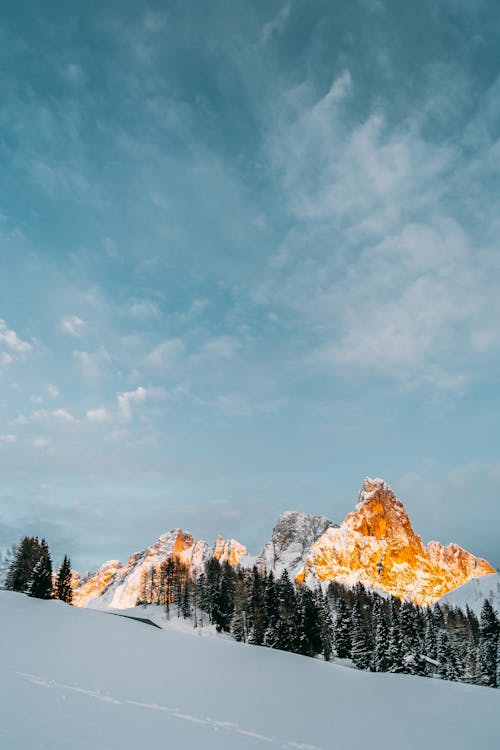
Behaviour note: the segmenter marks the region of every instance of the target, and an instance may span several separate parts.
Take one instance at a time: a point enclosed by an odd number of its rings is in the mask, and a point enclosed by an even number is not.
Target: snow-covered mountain
[[[280,576],[285,568],[288,572],[293,580],[304,566],[306,558],[312,546],[328,529],[338,525],[321,515],[312,515],[291,511],[282,514],[274,528],[271,539],[265,544],[261,552],[256,559],[257,566],[268,571],[272,570],[275,576]]]
[[[469,582],[445,595],[440,601],[444,603],[464,609],[468,606],[472,610],[479,615],[485,599],[489,600],[495,610],[500,614],[500,573],[497,573],[484,576],[480,578],[471,580]]]
[[[3,750],[136,750],[140,748],[179,748],[195,750],[366,750],[373,747],[388,750],[432,750],[500,747],[500,690],[411,676],[362,672],[324,661],[231,641],[218,637],[206,638],[169,629],[162,630],[106,613],[79,609],[57,602],[32,599],[23,595],[0,591],[0,745]]]
[[[189,533],[177,528],[170,531],[160,537],[154,544],[143,551],[134,553],[126,564],[122,565],[119,561],[109,561],[103,564],[97,573],[91,573],[81,577],[75,573],[73,584],[74,588],[74,604],[81,607],[126,609],[135,606],[140,597],[144,574],[149,571],[156,570],[169,558],[174,558],[185,566],[193,579],[203,572],[206,561],[212,557],[222,562],[228,561],[231,565],[244,564],[249,565],[253,562],[244,546],[234,539],[228,540],[218,537],[212,548],[204,541],[196,541]]]
[[[493,568],[484,560],[476,557],[455,544],[444,546],[434,540],[424,547],[421,537],[415,533],[404,506],[384,480],[366,478],[355,509],[338,528],[331,527],[312,545],[303,569],[298,576],[299,580],[339,581],[349,586],[359,582],[370,588],[383,591],[403,599],[408,599],[418,604],[431,604],[445,594],[473,578],[494,572]]]
[[[445,546],[433,541],[426,546],[415,532],[403,504],[383,480],[366,478],[355,509],[339,526],[325,517],[290,511],[280,516],[270,539],[255,559],[240,542],[219,537],[212,547],[203,541],[196,541],[191,534],[180,529],[173,529],[159,538],[150,548],[133,554],[125,565],[117,561],[106,562],[97,573],[82,576],[74,575],[74,602],[79,606],[123,608],[133,607],[139,600],[145,572],[157,570],[168,558],[175,558],[185,566],[193,578],[200,574],[210,557],[247,567],[255,564],[279,577],[285,568],[291,578],[311,584],[336,580],[347,585],[353,585],[359,582],[370,588],[421,604],[429,604],[468,581],[495,572],[485,560],[476,557],[455,544]]]

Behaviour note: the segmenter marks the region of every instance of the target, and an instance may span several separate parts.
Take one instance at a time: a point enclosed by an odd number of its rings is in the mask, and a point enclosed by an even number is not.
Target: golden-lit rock
[[[216,541],[213,556],[222,563],[227,562],[232,566],[238,565],[243,557],[247,556],[248,552],[245,546],[233,539],[227,540],[219,536]]]
[[[366,586],[421,605],[431,604],[445,594],[472,579],[495,571],[485,560],[477,558],[456,544],[445,546],[433,541],[424,547],[421,537],[415,533],[407,513],[402,503],[383,480],[366,478],[354,512],[350,513],[339,527],[330,527],[312,546],[303,568],[295,580],[302,581],[314,579],[324,582],[336,580],[347,585],[353,585],[359,582]]]
[[[121,562],[115,560],[104,563],[99,569],[97,573],[88,575],[82,579],[78,573],[73,573],[72,581],[73,593],[73,604],[76,606],[84,607],[89,600],[99,597],[102,593],[109,585],[114,576],[121,567]]]
[[[118,561],[107,562],[94,574],[88,574],[82,579],[76,572],[73,577],[73,601],[76,606],[85,607],[127,609],[135,606],[143,595],[145,575],[158,575],[162,566],[168,559],[172,559],[186,570],[192,579],[204,571],[206,561],[212,557],[235,566],[248,554],[246,548],[234,539],[227,541],[220,536],[212,548],[203,541],[196,542],[191,534],[180,529],[173,529],[160,537],[152,546],[141,552],[134,553],[124,566]]]

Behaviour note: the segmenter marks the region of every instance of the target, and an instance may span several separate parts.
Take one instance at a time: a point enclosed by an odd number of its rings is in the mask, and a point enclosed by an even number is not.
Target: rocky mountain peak
[[[370,588],[383,591],[403,599],[409,599],[418,604],[430,604],[452,589],[473,577],[492,572],[491,566],[484,560],[475,557],[457,545],[443,546],[437,542],[430,543],[426,549],[421,538],[414,530],[405,507],[384,480],[365,478],[354,512],[350,513],[338,528],[331,527],[312,545],[304,566],[297,574],[297,580],[338,581],[346,585],[353,585],[359,582]]]
[[[303,566],[307,553],[316,540],[329,528],[337,525],[324,516],[307,514],[296,511],[288,511],[280,515],[273,530],[272,537],[264,546],[261,552],[256,559],[257,568],[273,571],[275,576],[280,576],[284,569],[288,570],[290,576],[294,577]]]

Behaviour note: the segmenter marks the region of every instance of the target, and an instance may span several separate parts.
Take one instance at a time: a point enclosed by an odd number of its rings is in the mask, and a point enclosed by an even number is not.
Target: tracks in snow
[[[94,689],[83,688],[77,685],[72,685],[24,672],[0,670],[5,673],[21,677],[32,684],[42,688],[63,690],[81,694],[96,700],[116,705],[129,706],[144,710],[157,711],[162,712],[175,719],[205,726],[215,731],[224,731],[251,738],[268,745],[276,745],[285,750],[325,750],[318,746],[305,743],[284,740],[264,735],[254,731],[243,728],[237,723],[206,717],[195,716],[184,711],[179,708],[174,708],[154,703],[148,703],[127,699],[119,699]]]

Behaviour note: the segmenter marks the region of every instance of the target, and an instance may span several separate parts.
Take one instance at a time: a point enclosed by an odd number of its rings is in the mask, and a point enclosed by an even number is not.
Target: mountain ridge
[[[355,508],[340,525],[323,516],[288,510],[280,515],[270,538],[256,557],[249,554],[247,548],[237,540],[218,537],[212,547],[202,540],[196,541],[190,533],[177,527],[165,533],[151,546],[133,554],[125,565],[115,560],[104,563],[96,573],[81,577],[74,573],[74,602],[78,606],[130,608],[140,600],[142,583],[146,571],[156,572],[166,560],[173,559],[182,564],[194,580],[200,575],[211,558],[237,566],[256,568],[279,577],[285,569],[291,578],[311,586],[337,581],[349,586],[361,583],[369,588],[423,605],[431,604],[447,593],[475,578],[495,572],[486,560],[476,557],[454,543],[445,546],[433,540],[424,546],[421,538],[414,530],[404,505],[383,479],[366,477]]]

